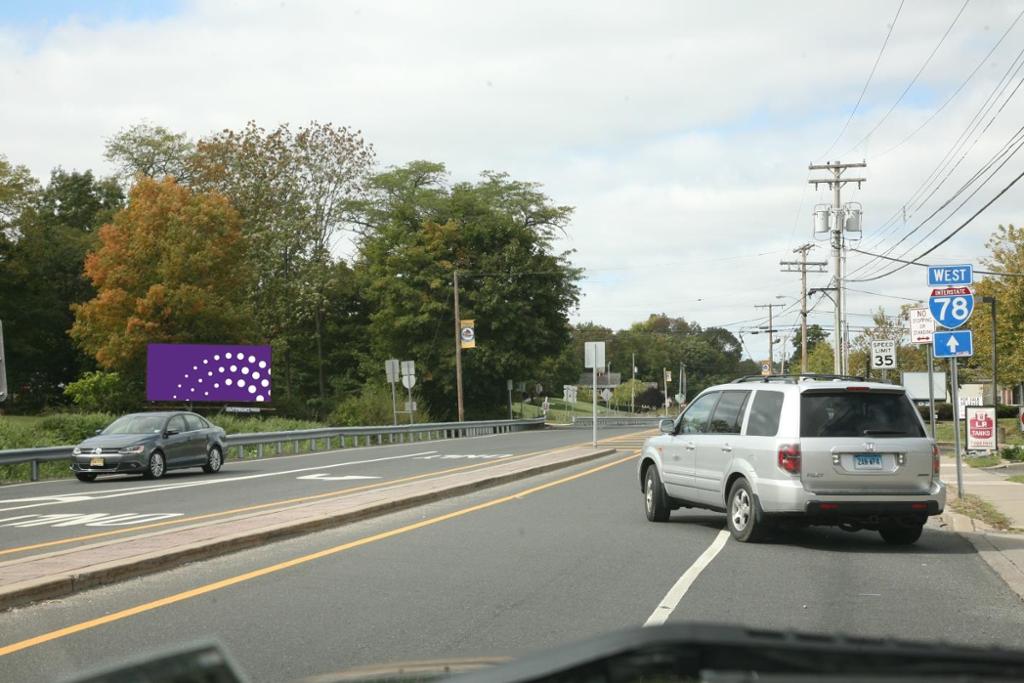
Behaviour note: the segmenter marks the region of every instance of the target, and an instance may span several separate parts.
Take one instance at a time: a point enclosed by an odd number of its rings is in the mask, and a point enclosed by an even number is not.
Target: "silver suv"
[[[923,422],[902,387],[865,381],[859,378],[827,375],[748,377],[706,389],[675,420],[666,419],[661,422],[661,434],[645,441],[638,472],[649,521],[666,521],[672,509],[697,507],[726,512],[731,533],[738,541],[754,541],[779,523],[839,525],[843,530],[876,529],[887,543],[903,545],[917,541],[928,516],[942,513],[947,489],[939,477],[939,450],[926,433]]]

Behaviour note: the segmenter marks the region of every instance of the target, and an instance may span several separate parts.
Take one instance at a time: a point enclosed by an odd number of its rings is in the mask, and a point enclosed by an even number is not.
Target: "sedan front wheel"
[[[147,479],[158,479],[162,477],[166,470],[166,465],[164,455],[158,451],[154,451],[151,455],[146,469],[143,476]]]

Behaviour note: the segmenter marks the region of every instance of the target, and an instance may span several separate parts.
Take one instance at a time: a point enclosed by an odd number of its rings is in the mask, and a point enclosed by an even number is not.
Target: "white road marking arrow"
[[[317,474],[306,475],[297,477],[297,479],[302,480],[336,481],[363,480],[372,480],[379,479],[382,477],[374,476],[351,475],[337,476],[330,476],[325,473],[315,473]]]

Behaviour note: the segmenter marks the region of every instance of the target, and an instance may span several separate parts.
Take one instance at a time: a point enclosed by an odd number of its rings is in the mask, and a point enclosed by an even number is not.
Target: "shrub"
[[[366,384],[358,394],[349,396],[341,401],[331,414],[329,420],[330,426],[367,426],[392,424],[393,420],[392,406],[390,388],[377,384]],[[417,398],[414,391],[414,400],[419,404],[413,418],[418,423],[432,421],[429,415],[422,407],[422,401]],[[397,396],[398,407],[401,411],[408,399],[406,392]],[[408,422],[408,415],[399,413],[398,420],[400,424]]]
[[[87,413],[81,414],[63,413],[46,416],[38,422],[38,428],[53,435],[53,444],[73,444],[95,434],[96,430],[104,428],[115,419],[114,415],[103,413]]]
[[[1001,404],[997,404],[996,410],[997,418],[1017,418],[1018,410],[1017,406]]]
[[[1003,459],[1015,462],[1024,462],[1024,447],[1013,445],[1002,447],[1000,454]]]
[[[128,412],[140,404],[141,398],[136,388],[121,378],[117,372],[94,371],[85,373],[77,380],[67,385],[64,391],[81,410],[92,412],[106,412],[117,413]]]

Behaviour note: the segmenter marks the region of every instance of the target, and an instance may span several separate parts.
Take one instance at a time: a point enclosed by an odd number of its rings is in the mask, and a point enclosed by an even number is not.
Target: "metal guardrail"
[[[308,452],[330,449],[440,439],[461,438],[522,431],[544,426],[544,417],[530,419],[435,423],[357,427],[323,428],[319,429],[232,434],[225,437],[226,459],[233,449],[238,457],[242,456],[246,448],[256,446],[256,458],[264,457],[268,446],[273,448],[273,455],[282,455],[286,444],[292,444],[292,453],[298,453],[303,443],[308,445]],[[0,450],[0,465],[31,463],[31,482],[39,479],[39,462],[71,460],[73,445],[49,447]]]
[[[598,428],[612,426],[648,426],[657,427],[662,419],[666,419],[662,416],[597,416],[597,422]],[[573,427],[580,428],[590,428],[593,424],[593,418],[585,416],[573,416]]]

